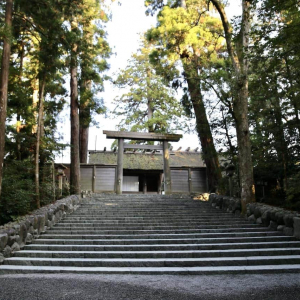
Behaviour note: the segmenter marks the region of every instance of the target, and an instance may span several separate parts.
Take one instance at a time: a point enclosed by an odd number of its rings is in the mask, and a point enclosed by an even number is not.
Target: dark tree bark
[[[2,186],[2,182],[3,166],[5,151],[5,125],[7,113],[7,106],[8,88],[9,66],[11,49],[10,34],[4,38],[3,47],[2,60],[1,71],[0,94],[0,195],[1,197]],[[12,24],[13,0],[7,0],[6,3],[5,20],[5,24],[8,30],[10,31]]]
[[[35,194],[36,200],[36,208],[40,208],[40,183],[39,185],[40,177],[40,171],[39,173],[40,167],[40,146],[42,127],[43,122],[44,102],[45,79],[45,78],[45,75],[40,83],[39,92],[39,104],[38,115],[37,124],[36,139],[35,160],[35,190],[36,196]]]
[[[203,158],[205,162],[207,170],[208,182],[210,192],[215,192],[221,179],[221,174],[219,162],[218,157],[216,152],[210,127],[207,117],[200,86],[200,81],[197,75],[197,70],[191,73],[191,68],[198,68],[191,65],[188,66],[184,63],[184,68],[188,85],[188,89],[195,114],[196,120],[196,128],[201,145]]]
[[[77,68],[77,61],[78,47],[76,42],[74,42],[71,49],[70,73],[71,77],[70,83],[71,97],[71,105],[70,109],[71,121],[71,156],[70,179],[70,190],[71,194],[80,194],[80,167],[79,146],[80,148],[79,141],[79,114],[78,91]],[[76,32],[77,28],[77,22],[73,21],[71,25],[72,27],[72,31]]]
[[[241,190],[242,210],[242,214],[246,213],[246,204],[255,201],[255,188],[254,184],[250,137],[248,117],[248,58],[249,34],[251,17],[250,16],[250,1],[244,0],[242,2],[243,14],[242,12],[241,37],[241,41],[240,45],[242,50],[241,52],[238,51],[237,46],[235,48],[232,43],[232,29],[229,23],[222,3],[218,0],[208,0],[214,5],[220,16],[222,21],[227,46],[227,50],[232,63],[235,74],[235,91],[233,106],[233,110],[235,118],[237,138],[240,182]]]
[[[80,158],[80,163],[87,163],[88,144],[89,138],[89,131],[90,121],[91,115],[90,108],[88,107],[90,100],[87,100],[83,103],[81,103],[79,113],[79,136],[80,154],[79,152]],[[83,94],[90,91],[91,89],[91,84],[92,86],[91,80],[84,79],[85,75],[85,73],[83,69],[82,71],[83,84],[81,87],[81,91]]]
[[[85,127],[80,125],[80,163],[87,163],[88,143],[89,139],[89,127]]]

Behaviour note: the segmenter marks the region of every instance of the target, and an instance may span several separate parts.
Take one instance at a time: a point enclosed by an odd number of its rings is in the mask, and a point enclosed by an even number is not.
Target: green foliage
[[[154,48],[145,41],[143,47],[135,54],[133,54],[126,69],[121,70],[117,78],[114,82],[119,88],[125,88],[125,92],[120,96],[115,99],[116,107],[114,113],[124,117],[119,126],[122,129],[126,129],[132,131],[137,131],[162,132],[169,133],[177,129],[185,129],[187,118],[184,118],[184,113],[178,100],[176,99],[174,91],[166,86],[166,82],[163,77],[158,74],[149,61],[149,54]]]
[[[29,212],[32,208],[32,203],[34,195],[34,184],[33,167],[30,161],[20,161],[13,160],[9,161],[6,161],[4,168],[1,199],[0,204],[0,224],[2,224],[13,220],[19,216],[23,215]]]

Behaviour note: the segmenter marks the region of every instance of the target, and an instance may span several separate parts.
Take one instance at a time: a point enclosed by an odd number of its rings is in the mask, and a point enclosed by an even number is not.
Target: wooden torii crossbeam
[[[123,172],[123,155],[124,149],[132,148],[137,149],[163,150],[164,172],[164,178],[165,176],[164,185],[165,193],[170,195],[171,191],[171,175],[169,161],[169,156],[168,141],[178,142],[182,136],[178,134],[172,134],[150,133],[133,132],[117,131],[103,131],[103,135],[104,133],[108,139],[118,139],[118,148],[117,171],[117,175],[116,194],[122,194]],[[124,139],[134,140],[155,141],[162,141],[163,143],[162,147],[159,145],[138,145],[124,144]]]

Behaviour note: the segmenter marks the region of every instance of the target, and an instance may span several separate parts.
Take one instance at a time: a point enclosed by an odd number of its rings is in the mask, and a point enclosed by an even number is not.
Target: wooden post
[[[147,181],[146,176],[144,173],[143,180],[143,194],[147,194]]]
[[[94,165],[93,167],[93,171],[92,186],[92,192],[95,193],[96,187],[96,165]]]
[[[63,183],[63,175],[59,174],[58,179],[58,183],[59,193],[59,197],[63,196],[62,195]]]
[[[188,175],[189,189],[189,193],[192,193],[192,172],[190,167],[188,170]]]
[[[124,143],[124,139],[120,138],[119,140],[118,138],[118,149],[117,166],[117,182],[116,187],[117,185],[116,192],[118,194],[122,194],[123,173],[123,161]]]
[[[55,165],[53,160],[52,162],[52,172],[53,188],[53,201],[56,201],[56,178]]]
[[[171,174],[169,162],[169,156],[168,141],[163,141],[163,151],[164,169],[164,186],[165,194],[171,194],[172,189],[171,188]]]

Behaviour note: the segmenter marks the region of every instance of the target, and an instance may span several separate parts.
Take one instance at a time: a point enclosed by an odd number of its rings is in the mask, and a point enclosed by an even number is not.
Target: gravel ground
[[[300,273],[296,274],[285,274],[277,275],[273,274],[261,275],[223,275],[205,276],[145,275],[42,275],[37,274],[25,275],[0,275],[0,300],[21,300],[68,299],[72,300],[93,299],[117,300],[119,299],[134,300],[138,299],[153,300],[163,300],[167,299],[176,300],[187,300],[202,299],[206,300],[219,299],[228,299],[232,300],[237,299],[245,300],[247,299],[264,300],[268,299],[273,300],[296,300],[300,299]]]

